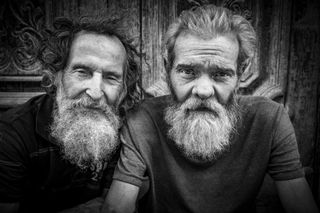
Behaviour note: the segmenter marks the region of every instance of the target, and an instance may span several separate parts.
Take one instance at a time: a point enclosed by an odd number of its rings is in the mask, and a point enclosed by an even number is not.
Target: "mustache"
[[[216,116],[218,116],[220,111],[220,109],[218,105],[222,105],[219,103],[214,99],[207,99],[203,100],[195,97],[190,97],[183,103],[180,106],[183,111],[188,114],[188,113],[195,112],[206,112],[214,114]]]
[[[68,104],[67,109],[84,108],[90,109],[94,109],[104,111],[109,108],[112,108],[113,111],[115,111],[114,107],[110,106],[107,102],[106,98],[102,98],[98,100],[95,100],[85,94],[82,94],[81,96],[74,99],[67,100]]]

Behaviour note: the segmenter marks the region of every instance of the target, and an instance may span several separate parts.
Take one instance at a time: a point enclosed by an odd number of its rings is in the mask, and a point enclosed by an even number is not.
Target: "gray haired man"
[[[318,212],[304,176],[300,161],[294,130],[286,113],[282,106],[263,97],[245,97],[236,95],[239,79],[245,67],[252,59],[255,50],[256,36],[254,30],[248,21],[225,8],[207,5],[183,13],[169,28],[164,41],[163,52],[171,95],[147,100],[129,115],[126,123],[122,130],[122,149],[105,206],[106,211],[115,212],[133,212],[136,207],[136,200],[143,184],[149,182],[149,189],[139,204],[139,212],[241,212],[250,212],[255,198],[267,171],[275,181],[282,203],[287,212]]]

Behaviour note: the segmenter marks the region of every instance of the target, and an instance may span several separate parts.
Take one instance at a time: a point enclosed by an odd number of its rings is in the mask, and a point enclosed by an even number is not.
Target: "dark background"
[[[162,37],[168,26],[183,10],[200,4],[213,3],[226,6],[248,18],[256,29],[259,40],[257,53],[251,68],[244,73],[241,80],[241,93],[259,95],[268,97],[283,104],[288,111],[296,131],[302,163],[306,167],[308,180],[318,204],[320,204],[319,176],[320,152],[320,57],[320,1],[314,0],[301,1],[281,0],[150,0],[31,0],[24,1],[11,0],[2,0],[0,4],[0,116],[3,111],[17,104],[23,103],[31,97],[43,92],[40,85],[42,69],[36,57],[45,28],[52,28],[53,21],[56,17],[65,16],[73,18],[94,13],[101,13],[106,16],[123,17],[124,24],[128,26],[128,34],[132,36],[137,49],[141,54],[140,62],[142,67],[143,75],[141,80],[145,89],[156,96],[167,92],[160,48]],[[272,187],[269,183],[266,188],[267,195],[272,194]]]

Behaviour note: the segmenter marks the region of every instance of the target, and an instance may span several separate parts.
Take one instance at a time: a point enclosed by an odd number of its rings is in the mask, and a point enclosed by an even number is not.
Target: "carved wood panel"
[[[5,0],[0,9],[1,19],[0,32],[0,75],[39,75],[41,72],[41,67],[39,63],[36,59],[36,55],[39,49],[40,45],[41,34],[44,29],[44,19],[43,2],[37,1],[26,1],[21,4],[21,1],[13,1]]]
[[[36,57],[40,47],[40,42],[44,34],[44,19],[45,21],[44,1],[38,0],[30,1],[6,0],[2,2],[0,9],[0,91],[0,102],[3,107],[9,107],[13,104],[22,103],[29,98],[38,94],[42,90],[40,86],[41,77],[39,78],[41,74],[41,66]]]

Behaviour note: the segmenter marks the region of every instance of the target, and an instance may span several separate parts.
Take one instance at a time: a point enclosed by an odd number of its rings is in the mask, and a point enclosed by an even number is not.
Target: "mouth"
[[[212,110],[207,107],[203,106],[201,106],[199,107],[194,109],[193,111],[198,112],[212,112]]]
[[[104,111],[101,107],[93,106],[81,106],[77,108],[79,110],[83,112],[97,112],[101,113],[99,112],[104,112]]]
[[[216,117],[218,117],[218,113],[215,111],[207,107],[203,106],[200,106],[196,108],[191,108],[187,109],[187,114],[194,113],[204,114],[207,113],[214,115]]]
[[[88,106],[85,108],[96,110],[102,110],[101,107],[95,106]]]
[[[197,113],[203,113],[201,112],[206,113],[210,113],[214,112],[210,109],[206,107],[199,107],[195,108],[191,108],[187,109],[187,112],[191,113],[191,112],[195,113],[199,112]]]

